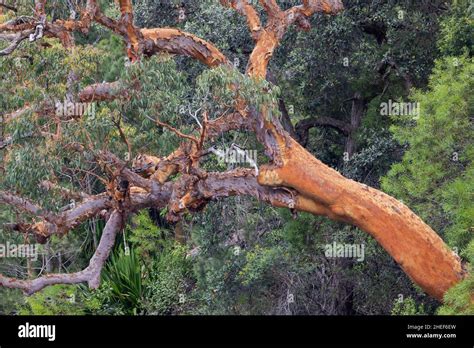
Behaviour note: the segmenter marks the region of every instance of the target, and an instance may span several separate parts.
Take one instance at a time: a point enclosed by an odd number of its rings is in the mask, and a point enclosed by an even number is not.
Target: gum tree
[[[458,256],[448,248],[439,236],[403,203],[380,191],[346,178],[313,156],[284,130],[279,119],[274,95],[276,88],[266,83],[269,62],[289,27],[293,26],[306,31],[310,26],[309,18],[316,13],[335,15],[344,10],[340,0],[303,0],[301,4],[283,10],[275,0],[260,0],[261,11],[247,0],[221,0],[221,5],[235,10],[245,18],[254,44],[244,76],[236,71],[227,57],[213,44],[190,33],[171,28],[139,28],[134,24],[132,0],[116,0],[120,13],[118,20],[106,15],[96,0],[90,0],[79,10],[80,18],[49,20],[46,11],[46,0],[36,0],[33,16],[21,16],[0,24],[0,38],[9,42],[0,52],[4,56],[12,54],[23,41],[40,42],[44,37],[57,39],[66,50],[74,50],[76,33],[87,35],[93,24],[108,29],[123,39],[131,68],[152,56],[164,53],[189,57],[227,76],[223,88],[233,99],[222,114],[210,118],[207,107],[201,109],[199,126],[190,134],[154,118],[155,123],[180,137],[181,141],[174,151],[154,162],[153,175],[142,176],[133,171],[128,157],[125,161],[106,148],[94,149],[89,142],[72,142],[68,144],[70,150],[84,155],[109,174],[104,192],[93,195],[80,192],[72,192],[56,183],[42,183],[49,189],[54,189],[76,197],[80,202],[62,211],[48,210],[32,200],[8,191],[0,191],[0,201],[34,219],[20,221],[9,226],[13,230],[25,235],[35,236],[38,241],[44,242],[53,235],[64,236],[79,225],[93,218],[101,218],[107,221],[102,236],[87,268],[75,274],[48,274],[35,279],[18,279],[0,275],[0,285],[21,289],[29,295],[49,285],[88,282],[90,287],[98,287],[101,271],[128,216],[140,210],[151,207],[162,209],[166,208],[168,221],[179,221],[184,214],[201,210],[213,199],[246,194],[276,207],[285,207],[294,211],[304,211],[356,226],[373,236],[414,282],[430,295],[441,300],[446,291],[466,277],[467,273]],[[242,168],[220,172],[207,171],[202,164],[210,145],[221,135],[233,131],[251,131],[264,150],[268,163],[249,169]],[[139,79],[133,79],[131,84],[121,80],[92,84],[76,92],[72,87],[78,75],[72,70],[68,76],[65,90],[69,100],[80,103],[128,100],[139,97],[142,86]],[[21,109],[8,111],[3,117],[4,123],[16,119],[28,112],[54,121],[55,134],[42,134],[54,142],[61,138],[63,124],[71,121],[71,117],[56,115],[54,106],[45,101],[39,105],[24,105]],[[119,121],[116,125],[121,139],[131,148],[125,132]],[[249,99],[248,85],[252,85],[256,96],[261,95],[258,101]],[[7,134],[1,143],[7,153],[11,144]]]

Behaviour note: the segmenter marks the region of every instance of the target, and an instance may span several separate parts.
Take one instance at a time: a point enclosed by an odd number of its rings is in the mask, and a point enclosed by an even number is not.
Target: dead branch
[[[48,274],[32,280],[23,280],[11,278],[0,275],[0,285],[8,288],[19,289],[29,295],[39,291],[47,286],[59,284],[77,284],[87,282],[90,288],[97,289],[100,284],[100,275],[105,263],[111,252],[115,242],[116,235],[120,232],[123,227],[123,216],[115,210],[108,220],[103,232],[98,246],[87,267],[83,270],[79,272],[68,274]]]

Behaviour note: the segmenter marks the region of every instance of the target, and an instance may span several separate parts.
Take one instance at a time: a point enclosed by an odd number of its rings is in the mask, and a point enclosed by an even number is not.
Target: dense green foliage
[[[439,61],[433,73],[428,92],[416,91],[411,97],[420,103],[420,116],[415,122],[412,118],[401,117],[392,128],[395,137],[400,143],[409,145],[401,162],[393,165],[387,176],[383,180],[383,188],[406,202],[438,231],[444,235],[451,247],[467,260],[473,263],[472,252],[474,241],[472,235],[474,223],[474,190],[473,161],[474,157],[472,117],[474,112],[473,83],[474,64],[471,58],[459,57],[453,65],[453,56]],[[444,313],[458,312],[474,314],[473,307],[467,308],[473,290],[472,279],[468,279],[446,296],[447,304],[440,312]],[[447,306],[452,305],[456,308],[449,311]]]
[[[184,3],[185,17],[180,19],[180,7],[157,0],[135,1],[136,24],[148,27],[172,26],[186,30],[215,43],[238,69],[205,69],[199,62],[163,54],[125,66],[123,41],[95,24],[87,38],[77,34],[77,47],[68,52],[55,40],[42,38],[41,43],[25,43],[9,57],[0,59],[0,113],[47,101],[63,101],[69,90],[68,75],[72,70],[78,77],[74,92],[94,82],[122,80],[132,95],[130,100],[96,103],[94,115],[63,124],[61,138],[56,142],[34,131],[55,133],[56,125],[29,112],[1,128],[1,134],[13,134],[13,146],[0,152],[2,163],[0,189],[16,191],[56,212],[71,203],[58,192],[46,192],[39,184],[44,180],[58,182],[61,186],[94,194],[104,191],[103,182],[97,178],[108,175],[91,160],[92,152],[105,148],[127,160],[130,155],[115,124],[119,119],[133,152],[165,156],[178,146],[180,139],[173,133],[154,124],[156,117],[185,133],[197,135],[193,113],[205,106],[212,118],[225,112],[235,99],[235,92],[225,87],[231,82],[239,84],[239,96],[252,105],[275,105],[279,97],[284,101],[293,125],[308,117],[330,116],[350,124],[351,100],[357,93],[366,99],[361,124],[355,131],[357,150],[349,160],[344,159],[345,136],[331,127],[311,127],[307,148],[318,158],[353,179],[384,190],[404,202],[432,226],[463,259],[474,264],[474,116],[472,43],[473,33],[472,7],[462,1],[446,8],[441,1],[345,1],[346,11],[337,17],[314,15],[309,33],[291,29],[269,64],[277,85],[264,81],[255,82],[242,75],[253,44],[243,17],[217,3],[191,1]],[[375,241],[359,229],[310,215],[275,208],[244,196],[212,201],[203,212],[187,216],[177,225],[165,221],[166,211],[144,210],[131,218],[104,270],[100,288],[92,291],[83,286],[52,286],[26,299],[19,291],[0,289],[0,313],[29,314],[160,314],[445,314],[474,313],[470,298],[474,290],[472,276],[448,292],[444,306],[422,293]],[[62,238],[53,237],[32,264],[22,259],[0,259],[0,273],[26,277],[28,272],[73,272],[86,267],[104,227],[103,220],[90,220]],[[411,101],[421,105],[418,116],[381,116],[380,104],[389,101]],[[336,243],[365,246],[364,260],[326,257],[325,246]],[[216,141],[223,148],[233,143],[260,150],[253,134],[230,132]],[[211,156],[202,164],[207,170],[222,171],[233,167]],[[20,215],[8,207],[0,206],[0,223],[16,221]],[[0,228],[0,243],[22,242],[23,237]],[[120,15],[113,2],[102,1],[102,7],[109,16]],[[79,153],[70,148],[76,142],[89,145],[92,150]],[[54,1],[58,15],[68,12],[63,3]],[[263,151],[259,151],[258,164],[266,161]],[[380,72],[380,67],[388,62],[396,64]],[[275,118],[281,116],[280,110],[274,109]],[[287,7],[298,1],[285,1]],[[132,88],[139,81],[140,90]]]

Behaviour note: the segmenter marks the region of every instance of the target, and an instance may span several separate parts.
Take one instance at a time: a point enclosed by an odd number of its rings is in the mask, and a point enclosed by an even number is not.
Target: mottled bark
[[[372,235],[396,261],[415,283],[432,296],[441,300],[446,291],[465,277],[460,258],[450,250],[438,235],[406,206],[395,199],[382,192],[346,178],[318,160],[297,142],[288,135],[276,121],[268,122],[265,114],[256,128],[257,135],[272,156],[274,164],[261,168],[257,183],[265,186],[288,187],[297,191],[306,201],[300,207],[313,208],[334,220],[349,223]],[[281,35],[280,26],[268,33],[267,30],[258,38],[255,49],[250,58],[247,73],[255,79],[266,75],[268,60],[277,44],[273,39]],[[351,119],[351,129],[359,126],[364,107],[363,100],[360,96],[355,96],[353,108],[354,112]],[[335,12],[338,7],[330,7],[336,3],[323,1],[320,6],[327,12]],[[303,6],[307,7],[318,2],[306,1]],[[274,20],[283,27],[285,23]]]
[[[0,285],[22,289],[30,293],[52,284],[64,283],[68,284],[86,281],[93,287],[98,286],[98,276],[112,246],[115,235],[121,228],[124,217],[138,210],[150,207],[162,208],[168,206],[168,220],[177,221],[184,212],[201,210],[210,200],[237,195],[248,195],[277,207],[283,207],[325,216],[331,219],[351,224],[372,235],[399,264],[412,280],[433,297],[441,300],[445,292],[465,276],[460,260],[445,244],[438,235],[405,205],[382,192],[346,178],[314,157],[286,132],[279,121],[271,118],[267,107],[257,110],[237,99],[234,112],[216,120],[207,122],[201,131],[200,140],[187,138],[173,154],[162,160],[154,175],[145,179],[127,168],[127,164],[108,152],[99,154],[99,161],[113,171],[114,177],[108,184],[108,193],[87,198],[76,207],[58,215],[45,212],[33,203],[7,193],[0,193],[0,200],[17,208],[40,218],[40,222],[17,224],[16,231],[48,237],[53,234],[63,234],[87,219],[100,214],[110,216],[103,236],[89,267],[84,271],[68,275],[51,275],[28,281],[12,279],[0,276]],[[213,45],[191,34],[170,28],[139,29],[134,26],[131,0],[120,0],[121,19],[117,21],[107,17],[90,1],[82,19],[86,25],[89,18],[121,35],[127,44],[127,53],[132,63],[141,56],[164,52],[192,57],[211,67],[228,64],[227,58]],[[340,0],[303,0],[301,5],[282,11],[275,0],[259,0],[268,16],[265,26],[261,22],[260,15],[247,0],[221,0],[223,4],[233,8],[246,17],[255,46],[248,63],[247,74],[254,79],[265,79],[269,61],[288,27],[293,24],[305,30],[309,28],[309,17],[316,12],[335,14],[343,10]],[[253,169],[242,169],[220,173],[208,173],[199,168],[199,158],[204,155],[203,143],[230,129],[251,129],[265,148],[272,164],[259,167],[257,176]],[[128,94],[112,83],[89,86],[78,96],[81,101],[127,98]],[[46,24],[46,34],[59,38],[67,48],[73,44],[69,31],[84,30],[83,25],[57,21]],[[355,98],[350,129],[328,118],[325,123],[349,134],[359,125],[364,108]],[[0,32],[9,31],[15,33],[35,28],[35,23],[10,23],[0,25]],[[44,18],[44,1],[36,1],[35,14],[37,18]],[[169,181],[169,175],[180,173],[176,180]]]

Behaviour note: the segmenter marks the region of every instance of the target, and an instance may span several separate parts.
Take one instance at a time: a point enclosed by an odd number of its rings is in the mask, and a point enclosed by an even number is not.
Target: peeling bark
[[[305,198],[301,205],[313,208],[334,220],[349,223],[372,235],[395,260],[412,280],[432,296],[441,300],[446,291],[464,278],[465,274],[459,257],[447,247],[440,237],[405,205],[382,192],[346,178],[318,160],[287,134],[277,122],[262,121],[262,128],[256,128],[257,135],[273,158],[274,164],[260,168],[258,179],[260,185],[292,188]],[[273,35],[261,34],[250,57],[247,73],[256,79],[266,76],[268,60],[276,46],[275,37],[283,34],[276,30],[269,30]],[[328,13],[336,13],[340,3],[328,1],[305,1],[302,8],[294,9],[295,13],[308,16],[316,9]],[[352,117],[351,127],[357,127],[360,122],[360,117]],[[359,105],[355,105],[355,116],[360,115],[359,109],[364,109]],[[263,120],[268,120],[268,116],[263,115]]]
[[[214,67],[223,64],[228,64],[226,57],[213,45],[189,33],[184,32],[178,29],[166,28],[157,28],[153,29],[141,29],[144,41],[144,54],[150,56],[158,52],[166,52],[172,54],[184,55],[198,60],[210,67]]]
[[[78,98],[80,102],[106,101],[109,101],[119,99],[129,99],[129,94],[126,88],[125,88],[118,82],[113,82],[111,83],[100,83],[91,85],[86,87],[79,93]]]
[[[283,166],[274,168],[261,168],[258,182],[262,185],[292,187],[305,198],[302,209],[317,204],[325,211],[325,215],[334,220],[349,223],[372,235],[395,260],[412,280],[432,296],[440,300],[448,289],[463,279],[465,275],[459,257],[447,247],[440,237],[405,205],[393,198],[382,192],[351,180],[344,177],[315,158],[295,141],[290,139],[291,145],[283,156]]]
[[[273,205],[312,213],[354,225],[372,235],[414,281],[430,295],[440,300],[448,289],[466,276],[459,259],[444,243],[438,235],[406,206],[382,192],[346,178],[311,155],[285,131],[278,120],[272,120],[267,109],[257,110],[237,99],[236,112],[206,123],[206,135],[202,129],[201,141],[185,141],[175,152],[160,162],[153,175],[145,178],[127,168],[127,164],[112,154],[100,153],[98,158],[116,173],[110,183],[111,192],[87,198],[78,206],[60,214],[47,213],[33,203],[8,193],[0,193],[0,200],[30,214],[36,215],[41,221],[30,224],[16,224],[17,231],[47,237],[53,234],[63,234],[89,218],[104,213],[110,217],[100,243],[88,268],[83,271],[68,275],[51,275],[32,280],[17,280],[0,276],[0,285],[22,289],[30,294],[48,285],[63,283],[69,284],[87,281],[91,287],[97,287],[100,272],[113,244],[116,233],[121,229],[124,216],[144,208],[168,206],[168,219],[178,222],[183,212],[203,209],[210,200],[237,195],[248,195]],[[61,21],[46,23],[45,34],[59,38],[67,48],[74,44],[70,32],[85,29],[90,18],[125,38],[128,57],[134,62],[141,54],[149,56],[159,52],[189,56],[211,67],[228,64],[228,60],[215,46],[189,33],[169,28],[139,29],[134,26],[131,0],[120,0],[121,19],[117,21],[107,17],[90,0],[82,18],[83,24]],[[301,5],[282,11],[274,0],[259,0],[268,16],[266,25],[262,25],[259,14],[247,0],[221,0],[223,4],[233,8],[245,17],[255,45],[247,67],[247,74],[254,79],[265,79],[269,61],[288,27],[293,24],[306,31],[309,27],[309,17],[317,12],[335,14],[343,10],[340,0],[303,0]],[[273,163],[260,167],[258,177],[253,170],[242,169],[220,173],[208,173],[199,168],[199,157],[203,155],[201,144],[231,129],[252,129]],[[107,100],[129,96],[117,83],[99,84],[86,88],[79,96],[80,101]],[[9,31],[16,33],[35,28],[35,23],[10,23],[0,25],[0,32]],[[35,18],[44,18],[44,1],[36,0],[35,5]],[[326,123],[349,133],[346,128],[328,118]],[[170,174],[182,174],[174,181],[169,181]],[[360,118],[354,118],[351,128],[360,122]]]

